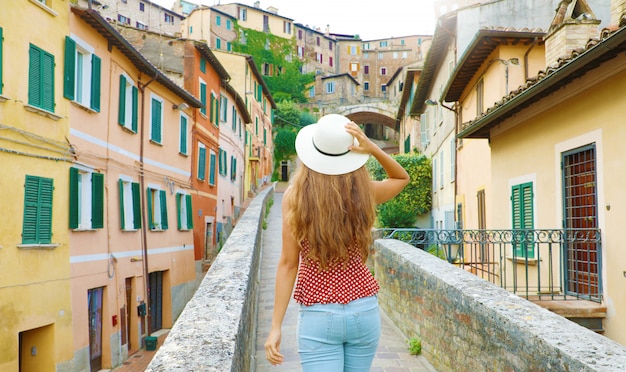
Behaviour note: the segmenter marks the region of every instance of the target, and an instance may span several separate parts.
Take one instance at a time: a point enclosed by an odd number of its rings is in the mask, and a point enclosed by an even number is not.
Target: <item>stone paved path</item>
[[[274,195],[274,202],[268,217],[267,228],[263,233],[263,245],[261,271],[260,292],[258,306],[256,372],[283,371],[295,372],[301,371],[296,345],[297,306],[292,298],[283,323],[282,346],[281,350],[285,357],[285,362],[279,366],[272,366],[266,361],[263,345],[268,334],[272,313],[276,265],[280,254],[281,246],[281,233],[282,215],[281,206],[283,191],[279,184]],[[371,372],[437,372],[423,356],[413,356],[408,353],[407,339],[383,313],[382,317],[383,329],[377,353]]]

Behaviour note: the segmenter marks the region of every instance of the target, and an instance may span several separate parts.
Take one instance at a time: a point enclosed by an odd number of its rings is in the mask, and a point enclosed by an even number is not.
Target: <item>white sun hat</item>
[[[317,123],[306,126],[301,129],[296,137],[295,146],[298,156],[304,165],[316,172],[328,175],[339,175],[349,173],[358,169],[366,163],[369,157],[368,153],[351,151],[349,147],[353,145],[358,145],[358,141],[350,134],[346,130],[344,126],[352,120],[342,115],[334,114],[322,116]]]

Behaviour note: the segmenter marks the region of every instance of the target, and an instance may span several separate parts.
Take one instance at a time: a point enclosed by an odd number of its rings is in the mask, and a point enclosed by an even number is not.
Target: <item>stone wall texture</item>
[[[422,351],[433,367],[441,371],[626,371],[626,347],[534,304],[408,244],[395,240],[379,240],[375,241],[373,260],[375,275],[381,286],[379,297],[382,308],[408,338],[421,337]]]
[[[238,372],[251,370],[251,357],[256,353],[256,308],[258,292],[262,223],[265,215],[266,201],[273,197],[273,187],[269,187],[257,195],[241,218],[224,246],[204,278],[193,298],[189,301],[169,333],[164,343],[158,350],[146,371],[234,371]]]

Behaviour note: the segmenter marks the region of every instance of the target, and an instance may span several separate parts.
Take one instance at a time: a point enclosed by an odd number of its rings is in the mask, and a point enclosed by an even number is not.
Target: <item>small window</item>
[[[119,96],[118,123],[123,127],[133,132],[137,133],[138,103],[138,90],[134,83],[124,75],[120,75]]]
[[[142,30],[146,30],[148,29],[147,25],[144,24],[138,21],[136,23],[136,28]]]
[[[161,144],[162,140],[163,128],[163,111],[164,101],[159,97],[153,95],[151,98],[150,127],[150,140],[156,143]]]
[[[142,12],[146,11],[145,10],[145,4],[142,2],[140,2],[139,5],[139,10]]]
[[[188,155],[188,117],[184,114],[181,113],[179,123],[179,153],[183,155]]]
[[[64,84],[64,97],[91,109],[97,112],[100,111],[101,59],[93,53],[94,49],[90,46],[81,40],[76,40],[66,36],[65,43]]]
[[[380,72],[381,75],[386,75],[387,73],[387,68],[385,67],[381,67]]]
[[[198,180],[202,180],[201,181],[206,179],[206,162],[207,158],[206,153],[206,148],[204,144],[200,143],[198,143],[198,155],[197,176]]]
[[[52,233],[53,191],[53,179],[42,177],[26,175],[24,186],[24,208],[23,219],[22,244],[50,244]]]
[[[150,187],[147,188],[147,203],[148,221],[149,229],[155,231],[168,230],[167,206],[166,199],[166,191]]]
[[[221,16],[217,15],[219,16],[216,16],[216,24],[217,26],[221,26]]]
[[[326,85],[326,93],[330,94],[335,92],[335,82],[327,82]]]
[[[69,198],[69,225],[70,229],[92,229],[103,228],[104,192],[104,174],[72,167],[70,169]]]
[[[215,184],[216,170],[216,154],[212,151],[210,152],[209,181],[209,185],[214,186]]]
[[[120,179],[118,183],[120,203],[120,225],[122,230],[132,231],[133,230],[137,230],[141,228],[141,217],[140,194],[140,187],[139,183],[136,183],[129,180]]]
[[[29,56],[28,96],[28,103],[33,106],[50,112],[54,112],[55,103],[54,102],[54,69],[55,63],[53,55],[39,48],[30,43]]]
[[[131,21],[130,18],[127,17],[123,15],[119,14],[118,15],[118,21],[120,24],[129,25],[130,25]]]
[[[226,176],[227,174],[227,152],[221,148],[219,150],[219,158],[218,171],[221,176]]]
[[[364,91],[369,91],[369,82],[364,82]]]
[[[177,193],[176,196],[177,216],[178,228],[180,230],[189,230],[193,229],[193,218],[192,203],[192,199],[191,195],[181,193]]]
[[[165,23],[174,24],[174,16],[166,13],[165,15],[164,13],[164,19]]]

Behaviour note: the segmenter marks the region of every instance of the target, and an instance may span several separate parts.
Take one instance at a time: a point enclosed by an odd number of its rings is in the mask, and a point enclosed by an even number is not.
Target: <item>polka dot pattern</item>
[[[362,256],[356,243],[349,248],[349,260],[345,265],[341,260],[335,259],[330,262],[326,270],[322,270],[318,261],[307,256],[310,251],[309,241],[304,240],[302,246],[297,281],[294,292],[294,299],[300,304],[306,305],[336,303],[345,304],[360,298],[375,295],[379,289],[378,283],[362,260]]]

